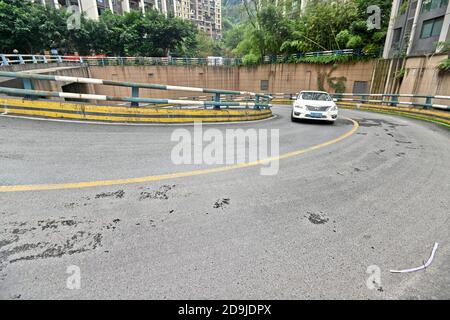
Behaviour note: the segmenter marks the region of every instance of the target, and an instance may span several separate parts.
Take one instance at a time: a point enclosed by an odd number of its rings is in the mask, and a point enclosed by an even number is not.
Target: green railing
[[[428,109],[432,108],[446,110],[450,110],[450,106],[448,104],[436,103],[438,104],[432,102],[436,100],[446,101],[450,100],[450,96],[438,95],[425,95],[403,94],[370,94],[348,93],[336,93],[331,95],[339,101],[348,101],[358,103],[370,103],[386,105],[393,106],[393,107],[400,106],[410,106],[423,108]],[[400,101],[404,98],[411,100],[421,100],[419,101]]]
[[[143,65],[165,65],[194,66],[240,66],[245,64],[242,58],[210,57],[205,58],[179,57],[121,57],[93,56],[63,55],[42,55],[20,54],[0,54],[0,66],[5,66],[17,64],[57,63],[72,62],[96,66],[114,66],[118,65],[122,66]],[[305,52],[283,55],[267,55],[258,60],[257,64],[295,63],[305,61],[309,58],[318,57],[358,57],[367,56],[361,49],[344,49],[342,50],[336,50],[309,52]]]
[[[24,96],[28,98],[39,97],[51,97],[88,100],[105,101],[114,101],[131,102],[131,106],[139,107],[139,103],[160,104],[165,104],[181,106],[198,106],[206,108],[211,107],[218,109],[225,107],[227,108],[232,107],[262,109],[271,107],[270,102],[272,97],[266,94],[242,91],[202,88],[144,83],[138,83],[97,79],[35,74],[16,72],[0,72],[0,77],[13,78],[22,79],[24,89],[0,87],[0,93],[19,96]],[[122,97],[92,94],[61,92],[34,90],[33,84],[32,80],[38,80],[88,84],[112,86],[127,87],[131,89],[131,97]],[[177,91],[203,93],[210,94],[210,100],[203,101],[199,100],[163,99],[157,98],[144,98],[140,97],[140,89],[145,89]],[[230,96],[242,96],[247,98],[242,101],[230,101]]]
[[[396,107],[397,106],[409,106],[429,109],[431,108],[445,110],[450,110],[450,106],[447,104],[442,104],[450,100],[450,96],[438,95],[425,95],[403,94],[373,94],[351,93],[332,93],[331,96],[338,101],[360,103],[369,103],[378,104]],[[284,100],[295,100],[298,93],[270,93],[270,95],[273,99]],[[415,101],[401,101],[405,98]],[[441,103],[434,103],[437,99]]]

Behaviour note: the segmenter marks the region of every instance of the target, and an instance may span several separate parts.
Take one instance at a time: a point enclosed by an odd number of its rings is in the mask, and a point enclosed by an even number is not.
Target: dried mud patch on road
[[[124,197],[125,193],[123,190],[117,190],[119,191],[111,192],[106,192],[98,194],[95,197],[95,199],[106,198],[113,198],[120,199]]]
[[[173,190],[176,186],[177,185],[164,185],[153,191],[142,191],[140,194],[139,199],[140,201],[149,199],[168,200],[169,198],[169,192]]]
[[[368,119],[364,118],[366,119],[356,119],[361,127],[381,127],[386,126],[392,129],[394,129],[398,127],[403,127],[408,125],[403,125],[386,120],[382,119]]]
[[[120,221],[119,219],[115,219],[108,223],[100,223],[85,219],[75,217],[67,218],[61,217],[59,218],[40,220],[33,222],[12,222],[4,224],[0,229],[0,281],[7,275],[1,273],[7,265],[20,261],[62,257],[62,256],[75,254],[94,250],[101,247],[105,232],[113,232]]]
[[[26,157],[22,154],[17,154],[13,153],[11,154],[4,153],[0,154],[0,159],[15,160],[22,160]]]
[[[310,212],[308,211],[305,217],[312,223],[318,225],[322,224],[326,224],[329,220],[329,219],[323,212],[317,213]]]
[[[223,199],[219,199],[214,203],[213,208],[218,209],[220,209],[219,208],[223,210],[224,208],[230,204],[230,199],[228,198],[221,198]]]

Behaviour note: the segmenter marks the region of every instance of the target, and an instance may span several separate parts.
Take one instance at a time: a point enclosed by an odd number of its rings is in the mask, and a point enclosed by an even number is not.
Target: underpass
[[[250,299],[393,298],[448,298],[450,278],[448,267],[450,156],[449,131],[436,125],[404,118],[361,111],[343,110],[333,126],[314,123],[291,123],[289,106],[274,106],[272,110],[274,118],[254,122],[204,125],[202,129],[279,129],[279,169],[276,175],[262,176],[260,170],[264,163],[239,166],[192,164],[175,165],[170,157],[176,142],[171,141],[172,131],[179,129],[194,130],[192,125],[171,126],[98,124],[0,117],[1,172],[0,177],[2,231],[0,235],[0,297],[8,299],[115,298],[185,299],[244,298]],[[393,275],[389,270],[419,265],[427,258],[434,242],[440,243],[433,265],[423,273]],[[74,265],[80,267],[82,283],[81,290],[67,290],[67,268]],[[381,284],[375,291],[367,288],[367,267],[376,265],[381,269]]]

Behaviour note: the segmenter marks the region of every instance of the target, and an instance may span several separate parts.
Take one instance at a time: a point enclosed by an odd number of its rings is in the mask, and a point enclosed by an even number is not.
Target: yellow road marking
[[[252,162],[238,164],[234,165],[215,168],[195,170],[191,171],[134,178],[125,179],[93,181],[89,182],[66,183],[48,184],[24,185],[0,186],[0,192],[38,191],[51,190],[73,189],[77,189],[93,187],[132,184],[164,180],[208,174],[228,171],[236,169],[246,168],[268,163],[274,161],[290,158],[334,144],[351,136],[358,130],[359,126],[358,122],[349,118],[344,118],[353,123],[352,129],[339,137],[317,145],[287,153],[274,157],[264,159]]]

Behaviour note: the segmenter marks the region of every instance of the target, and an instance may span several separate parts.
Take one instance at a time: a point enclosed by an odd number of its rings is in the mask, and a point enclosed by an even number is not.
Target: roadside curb
[[[338,102],[339,107],[346,109],[368,111],[374,112],[394,115],[398,115],[414,119],[419,120],[435,123],[443,126],[450,129],[450,112],[441,111],[415,108],[411,107],[399,107],[385,106],[366,104],[359,104],[360,106],[358,108],[357,103]]]
[[[218,110],[212,109],[174,109],[159,107],[141,107],[101,106],[90,104],[53,101],[35,100],[8,98],[0,98],[0,113],[6,115],[10,115],[52,118],[75,120],[85,120],[124,123],[191,123],[196,121],[211,122],[228,122],[260,120],[272,117],[272,111],[269,109],[222,109]]]

